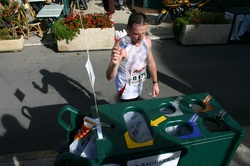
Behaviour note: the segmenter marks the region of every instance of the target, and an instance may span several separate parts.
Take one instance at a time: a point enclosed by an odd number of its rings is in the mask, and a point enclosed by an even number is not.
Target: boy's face
[[[148,28],[148,24],[144,25],[135,24],[133,27],[128,27],[127,25],[128,35],[130,36],[131,40],[132,43],[135,44],[139,44],[143,41],[142,40],[145,36],[147,32]]]

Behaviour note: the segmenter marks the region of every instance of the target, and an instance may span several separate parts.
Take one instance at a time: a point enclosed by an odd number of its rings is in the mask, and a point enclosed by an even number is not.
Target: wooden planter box
[[[114,27],[112,28],[105,28],[103,29],[99,28],[81,29],[80,34],[78,34],[78,36],[67,44],[66,41],[66,40],[57,41],[58,51],[76,51],[91,50],[95,50],[110,49],[113,47],[114,43],[114,39],[115,31]]]
[[[231,24],[201,24],[199,25],[185,25],[183,28],[182,35],[180,38],[180,42],[184,45],[189,45],[208,44],[223,44],[227,43],[231,27]]]
[[[17,51],[21,51],[23,49],[24,45],[24,39],[22,36],[20,39],[6,40],[0,40],[0,52],[8,52],[12,51],[16,52]]]

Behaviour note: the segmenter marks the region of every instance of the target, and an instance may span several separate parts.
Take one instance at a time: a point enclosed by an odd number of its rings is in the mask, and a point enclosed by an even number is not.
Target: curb
[[[246,132],[250,132],[250,125],[241,126],[243,127],[243,128]]]
[[[15,154],[1,155],[0,158],[1,166],[14,166],[12,165],[19,166],[53,166],[55,161],[58,154],[59,153],[55,150],[48,150],[44,151],[39,151],[31,152],[19,153]]]

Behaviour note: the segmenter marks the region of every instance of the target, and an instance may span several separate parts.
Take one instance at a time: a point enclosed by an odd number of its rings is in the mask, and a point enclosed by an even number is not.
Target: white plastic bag
[[[81,128],[76,134],[74,138],[74,141],[70,144],[69,148],[69,152],[70,152],[77,155],[84,157],[88,159],[96,159],[97,157],[97,151],[96,147],[95,138],[92,131],[92,127],[90,123],[83,123]]]
[[[144,118],[140,113],[131,111],[132,112],[126,112],[128,113],[124,114],[124,118],[126,123],[130,138],[135,142],[140,143],[146,142],[152,139],[152,136],[148,127],[144,119]]]
[[[81,154],[81,156],[86,158],[89,159],[96,159],[97,157],[97,152],[96,148],[95,137],[94,138],[93,134],[91,134],[91,137],[89,141],[83,150]]]
[[[90,138],[91,134],[88,134],[83,137],[79,139],[76,139],[70,144],[69,151],[74,154],[79,155],[80,155],[85,148],[89,142],[91,138],[91,136]]]

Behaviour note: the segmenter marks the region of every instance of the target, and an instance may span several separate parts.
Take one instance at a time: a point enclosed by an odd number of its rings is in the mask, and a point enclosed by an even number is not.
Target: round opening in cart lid
[[[172,125],[170,126],[165,129],[166,132],[171,135],[175,136],[179,137],[177,136],[182,136],[191,134],[193,131],[192,127],[187,123],[180,123],[182,124]]]
[[[166,104],[168,103],[164,103],[160,105],[159,111],[162,112],[162,113],[167,115],[174,114],[176,111],[175,107],[171,104],[170,103]]]
[[[196,111],[201,111],[205,109],[206,107],[204,103],[200,100],[195,99],[191,99],[189,102],[189,107]]]

